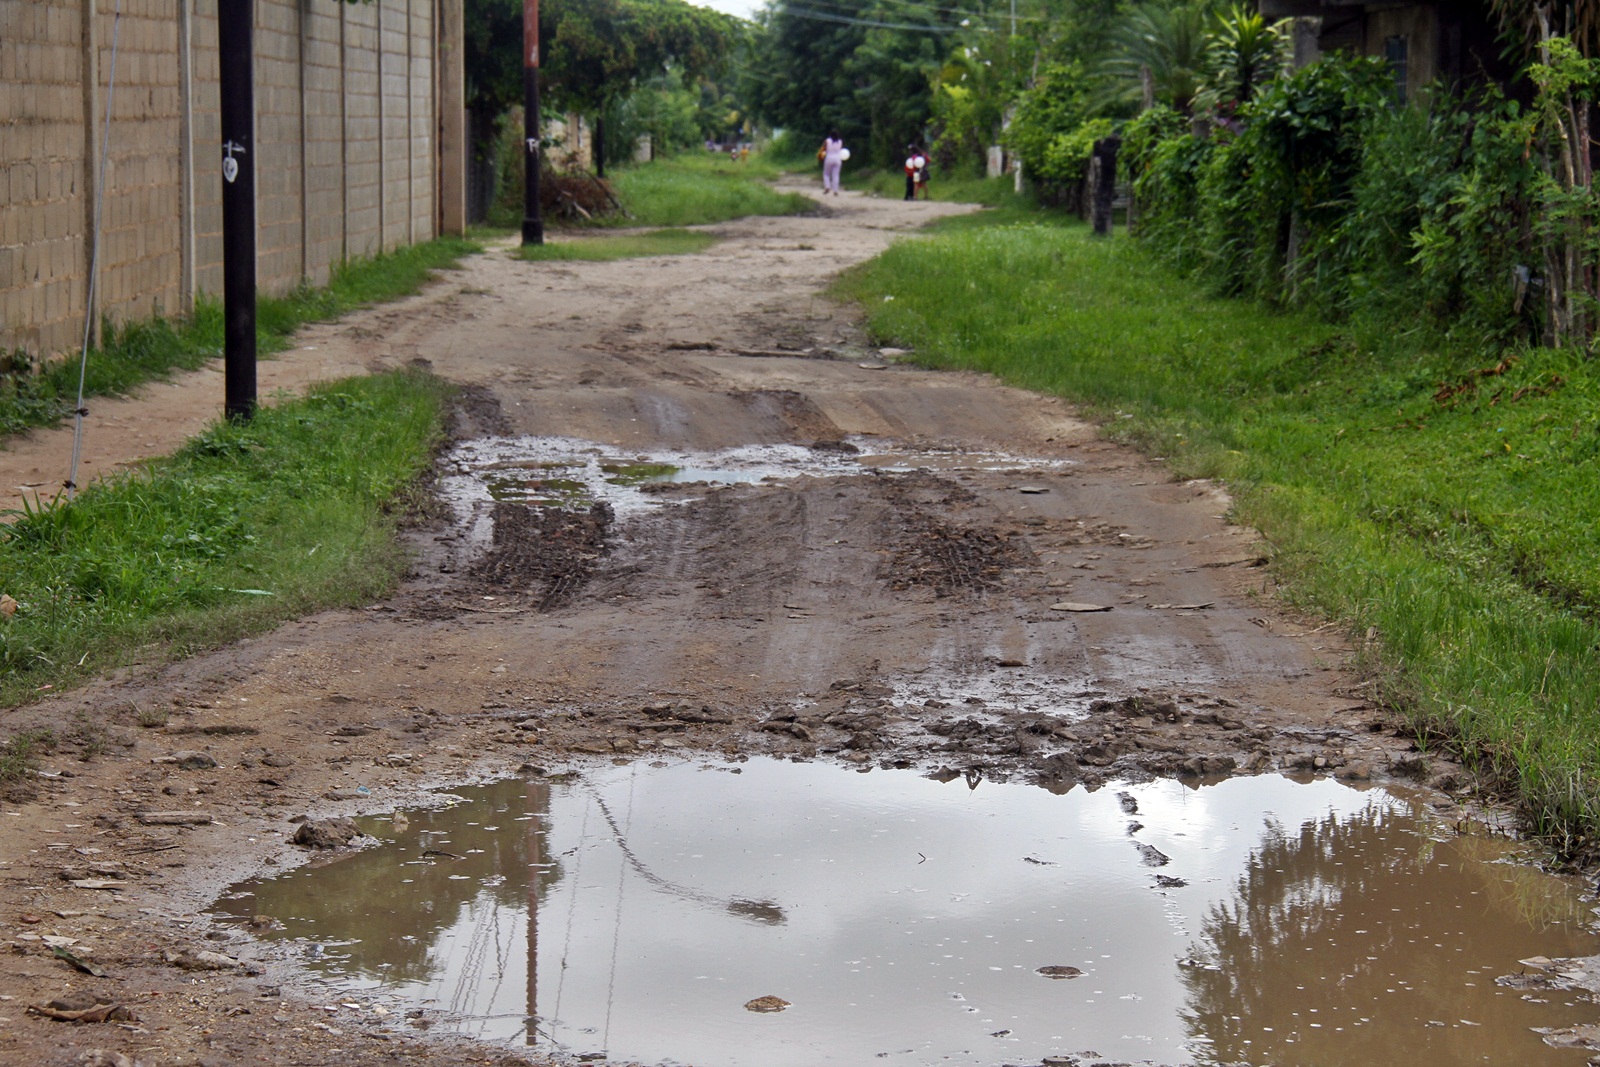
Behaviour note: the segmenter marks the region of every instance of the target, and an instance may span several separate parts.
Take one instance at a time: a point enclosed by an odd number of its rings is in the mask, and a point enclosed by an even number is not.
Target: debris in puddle
[[[1082,976],[1085,972],[1078,967],[1067,965],[1049,965],[1037,968],[1036,973],[1052,979],[1058,980],[1075,978]]]
[[[748,1001],[744,1006],[746,1010],[759,1013],[769,1013],[780,1012],[790,1005],[790,1002],[773,995],[765,995]]]
[[[1147,866],[1164,866],[1171,862],[1169,857],[1153,846],[1140,842],[1135,842],[1136,847],[1140,853],[1142,862]]]

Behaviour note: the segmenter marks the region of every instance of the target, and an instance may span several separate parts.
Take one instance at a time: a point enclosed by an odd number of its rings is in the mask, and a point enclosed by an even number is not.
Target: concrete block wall
[[[188,311],[197,293],[221,294],[221,195],[216,0],[0,0],[0,303],[0,349],[22,348],[42,357],[76,348],[87,304],[102,125],[108,95],[112,108],[100,213],[98,311],[116,322]],[[263,293],[284,293],[305,280],[322,285],[339,261],[432,239],[440,216],[439,101],[459,100],[459,88],[438,83],[440,14],[460,0],[255,0],[255,58],[258,281]],[[110,92],[113,35],[116,45],[114,94]]]

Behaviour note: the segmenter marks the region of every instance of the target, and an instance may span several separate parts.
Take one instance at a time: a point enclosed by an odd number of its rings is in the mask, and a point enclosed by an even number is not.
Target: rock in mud
[[[1184,775],[1194,777],[1203,777],[1230,773],[1237,768],[1237,760],[1231,756],[1221,755],[1219,756],[1196,756],[1184,762],[1180,767]]]
[[[190,951],[165,953],[166,962],[183,970],[196,971],[216,971],[240,969],[246,967],[240,960],[210,950]]]
[[[214,768],[218,766],[217,761],[208,753],[197,750],[182,750],[165,757],[160,757],[152,762],[175,764],[180,770],[197,770]]]
[[[96,1048],[83,1051],[73,1063],[81,1067],[137,1067],[136,1063],[126,1055],[120,1052]]]
[[[779,1012],[790,1006],[790,1002],[773,995],[764,995],[748,1002],[743,1006],[749,1011],[761,1013],[770,1013]]]
[[[316,849],[326,849],[346,846],[363,834],[352,820],[345,818],[332,818],[321,820],[309,820],[299,826],[291,839],[292,843]]]
[[[1533,1028],[1535,1032],[1541,1034],[1546,1044],[1558,1048],[1576,1048],[1592,1050],[1600,1049],[1600,1024],[1579,1024],[1568,1028],[1555,1028],[1541,1027]]]
[[[1075,978],[1085,974],[1082,970],[1076,967],[1068,965],[1048,965],[1037,968],[1036,973],[1055,980],[1061,980]]]

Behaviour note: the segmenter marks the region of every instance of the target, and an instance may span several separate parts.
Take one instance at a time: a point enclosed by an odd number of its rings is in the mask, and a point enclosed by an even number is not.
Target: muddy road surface
[[[820,295],[830,276],[957,206],[844,197],[814,217],[743,220],[707,228],[722,240],[702,255],[606,263],[521,263],[494,249],[409,300],[305,331],[294,351],[262,366],[262,394],[319,379],[418,362],[466,388],[440,481],[452,517],[415,532],[416,569],[393,600],[298,621],[251,641],[171,666],[138,669],[6,714],[8,731],[45,723],[76,738],[48,757],[35,784],[0,803],[0,1063],[291,1064],[519,1062],[523,1052],[432,1037],[416,1024],[320,1000],[243,929],[217,926],[203,914],[220,890],[239,879],[308,862],[294,820],[393,810],[438,786],[631,758],[771,756],[1067,788],[1128,781],[1296,770],[1358,781],[1442,776],[1384,728],[1344,667],[1349,651],[1335,632],[1278,611],[1259,537],[1228,522],[1229,500],[1218,484],[1173,481],[1161,465],[1103,440],[1065,404],[967,374],[922,372],[866,344],[854,314]],[[220,411],[220,374],[204,371],[128,401],[95,405],[86,448],[89,475],[171,448]],[[9,491],[59,482],[70,442],[50,432],[0,453]]]

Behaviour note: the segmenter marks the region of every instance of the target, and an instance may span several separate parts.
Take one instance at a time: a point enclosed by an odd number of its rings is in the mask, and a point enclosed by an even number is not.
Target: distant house
[[[1344,52],[1383,58],[1394,72],[1397,103],[1410,104],[1425,99],[1428,87],[1438,81],[1456,89],[1486,82],[1506,83],[1513,71],[1501,56],[1502,50],[1486,0],[1260,0],[1261,13],[1270,20],[1295,18],[1295,66],[1305,66],[1329,52]]]

